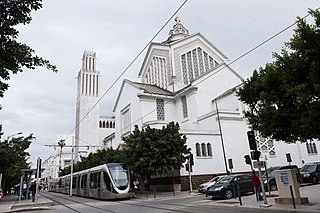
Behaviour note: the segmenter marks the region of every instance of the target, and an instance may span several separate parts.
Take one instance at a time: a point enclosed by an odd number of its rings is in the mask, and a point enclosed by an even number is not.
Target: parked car
[[[286,165],[284,166],[279,166],[271,167],[267,169],[267,174],[266,172],[262,177],[265,189],[268,190],[268,184],[269,182],[270,191],[275,191],[277,190],[277,186],[275,176],[275,171],[277,170],[294,169],[295,169],[298,182],[301,183],[301,176],[299,168],[295,165]],[[266,174],[268,175],[268,179],[267,181],[267,177]]]
[[[218,180],[218,182],[208,188],[206,192],[205,191],[206,196],[219,197],[225,198],[229,199],[235,196],[235,192],[237,195],[238,185],[241,193],[242,194],[250,192],[254,192],[254,188],[251,179],[251,175],[243,174],[239,174],[237,175],[231,175],[225,176]]]
[[[204,183],[203,183],[198,186],[198,192],[205,194],[206,190],[209,188],[207,187],[210,187],[216,183],[218,183],[216,182],[224,176],[216,176],[214,177],[209,181]]]
[[[320,162],[316,162],[312,163],[308,163],[303,166],[300,171],[301,175],[302,182],[305,183],[310,183],[317,184],[319,182],[320,178]]]

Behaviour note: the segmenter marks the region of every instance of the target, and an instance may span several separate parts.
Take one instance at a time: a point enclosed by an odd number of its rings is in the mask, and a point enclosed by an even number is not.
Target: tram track
[[[113,213],[126,212],[130,212],[130,210],[124,211],[123,209],[119,210],[113,210],[120,207],[116,205],[112,206],[103,205],[105,206],[100,207],[86,203],[91,201],[93,202],[97,201],[96,199],[80,197],[76,196],[72,197],[68,197],[68,195],[58,193],[59,195],[56,195],[56,193],[50,192],[48,193],[42,193],[42,197],[43,196],[70,210],[74,212],[80,213],[95,212],[99,211],[100,212],[108,212]],[[143,208],[150,209],[154,212],[170,212],[191,213],[198,212],[197,206],[195,203],[189,202],[185,204],[180,204],[167,202],[164,200],[156,202],[151,200],[137,200],[113,201],[104,201],[112,205],[115,204],[119,204],[123,207],[124,205],[134,207],[138,207]],[[228,209],[234,209],[233,207],[223,206],[215,206],[215,212],[224,212]],[[209,206],[201,205],[202,210],[206,209],[205,212],[210,212],[212,209],[212,205],[209,204]],[[74,204],[81,205],[89,208],[81,211],[79,206],[71,206]],[[246,212],[258,212],[254,209],[251,209],[247,208]],[[86,199],[86,202],[77,200],[75,199]],[[66,201],[72,202],[70,204],[66,204]],[[62,197],[61,195],[66,195]],[[113,208],[112,210],[109,208]]]
[[[53,194],[55,193],[50,193],[50,195],[49,197],[47,192],[46,195],[43,192],[41,195],[53,201],[58,204],[71,210],[78,213],[84,213],[80,211],[79,211],[74,208],[71,207],[66,204],[65,203],[66,200],[77,204],[81,204],[81,205],[85,206],[99,210],[101,210],[105,212],[116,213],[118,213],[117,212],[103,208],[94,206],[89,204],[78,201],[74,200],[76,199],[67,198],[67,196],[63,197]],[[59,201],[59,199],[62,200],[64,201]],[[84,211],[87,212],[89,211]]]
[[[173,212],[190,213],[195,212],[191,210],[180,210],[177,208],[186,207],[191,207],[191,205],[174,204],[170,203],[162,202],[155,202],[149,201],[143,204],[140,204],[128,201],[112,201],[112,203],[115,203],[123,205],[133,206],[158,210]],[[66,196],[62,197],[57,195],[55,195],[55,193],[50,192],[50,196],[44,195],[42,192],[42,196],[46,197],[46,198],[51,200],[58,204],[71,210],[75,212],[80,213],[88,212],[87,210],[82,212],[72,207],[68,206],[68,204],[65,204],[65,201],[70,201],[70,202],[83,205],[87,207],[99,210],[106,212],[114,213],[118,213],[118,211],[111,210],[104,208],[99,207],[78,201],[74,199],[70,198]],[[152,205],[160,205],[166,205],[171,207],[157,207]],[[80,198],[82,197],[78,197],[76,198]],[[60,192],[59,195],[61,195]]]

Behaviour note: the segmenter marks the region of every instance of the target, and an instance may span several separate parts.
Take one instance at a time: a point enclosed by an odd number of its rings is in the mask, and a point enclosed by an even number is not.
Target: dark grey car
[[[254,192],[254,188],[251,179],[251,175],[243,174],[239,174],[237,175],[230,175],[222,177],[217,183],[207,189],[206,193],[205,191],[206,196],[219,197],[225,198],[229,199],[233,197],[237,194],[239,188],[241,194],[247,193],[250,192]]]
[[[308,163],[303,166],[300,171],[303,184],[304,183],[308,183],[317,184],[319,182],[320,178],[320,162],[315,162],[313,163]]]

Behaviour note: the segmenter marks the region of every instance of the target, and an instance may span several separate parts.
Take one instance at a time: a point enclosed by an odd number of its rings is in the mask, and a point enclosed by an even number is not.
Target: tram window
[[[77,179],[77,188],[80,189],[80,176],[78,176]]]
[[[107,190],[112,191],[112,184],[111,180],[109,176],[105,171],[103,174],[104,181],[107,189]]]
[[[97,188],[100,188],[100,182],[101,172],[97,173]]]
[[[76,185],[77,177],[73,177],[72,188],[76,188]]]
[[[91,173],[90,176],[90,188],[96,189],[97,187],[97,173]]]
[[[81,188],[86,189],[87,187],[86,182],[87,184],[87,175],[85,174],[86,175],[82,175],[81,182]]]
[[[61,188],[62,184],[62,179],[60,177],[58,184],[58,188]]]

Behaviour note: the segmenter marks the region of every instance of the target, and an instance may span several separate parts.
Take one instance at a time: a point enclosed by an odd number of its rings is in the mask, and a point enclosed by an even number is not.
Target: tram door
[[[87,187],[87,174],[83,174],[81,177],[81,184],[82,194],[80,195],[84,196],[88,196]]]
[[[98,197],[101,198],[101,186],[100,188],[101,185],[101,181],[100,183],[101,177],[101,173],[103,172],[99,172],[97,175],[97,189]]]

